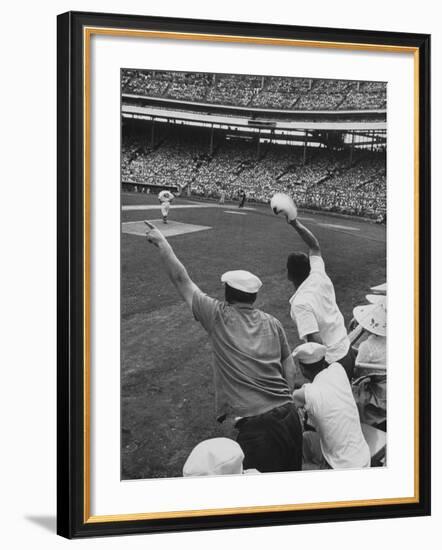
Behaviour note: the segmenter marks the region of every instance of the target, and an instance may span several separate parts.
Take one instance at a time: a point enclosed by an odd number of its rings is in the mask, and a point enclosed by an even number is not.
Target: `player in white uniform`
[[[166,190],[163,190],[159,193],[158,198],[161,204],[161,212],[163,219],[163,223],[168,223],[168,215],[170,207],[170,203],[174,200],[174,196],[170,191]]]

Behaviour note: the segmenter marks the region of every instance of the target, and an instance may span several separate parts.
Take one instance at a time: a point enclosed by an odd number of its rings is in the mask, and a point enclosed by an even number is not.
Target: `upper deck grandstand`
[[[202,73],[184,73],[169,71],[147,71],[126,69],[122,75],[122,94],[135,95],[156,98],[165,98],[196,103],[241,106],[251,108],[307,111],[386,110],[386,82],[367,82],[343,80],[326,80],[322,79],[240,75],[222,75]]]
[[[127,69],[122,72],[122,94],[129,95],[168,99],[202,104],[227,105],[252,108],[303,111],[377,111],[386,109],[386,82],[371,82],[264,76],[240,75],[224,75],[201,73],[186,73],[182,72],[131,70]]]
[[[384,220],[386,213],[386,83],[243,75],[222,75],[124,69],[122,73],[122,186],[127,189],[147,190],[153,187],[171,188],[188,195],[217,199],[224,190],[227,199],[235,199],[243,189],[250,201],[267,202],[276,191],[288,192],[301,207],[330,211]]]

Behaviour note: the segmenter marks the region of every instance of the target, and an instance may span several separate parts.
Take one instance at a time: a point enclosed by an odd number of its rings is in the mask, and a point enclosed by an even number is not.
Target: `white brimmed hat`
[[[386,336],[387,325],[386,304],[380,303],[378,304],[373,304],[355,307],[353,311],[353,315],[358,324],[368,331],[379,336]]]
[[[325,357],[326,353],[326,346],[318,343],[313,342],[309,342],[296,347],[292,354],[293,358],[304,364],[313,364],[318,362]]]
[[[183,476],[201,476],[212,475],[243,474],[243,465],[244,454],[240,446],[236,441],[226,438],[212,438],[201,442],[192,450],[183,467]]]
[[[384,294],[384,296],[387,292],[387,283],[384,283],[379,285],[371,287],[371,288],[369,289],[378,294]]]
[[[372,304],[378,304],[380,303],[385,304],[386,302],[386,296],[381,294],[367,294],[366,297],[367,301]]]
[[[244,292],[249,293],[257,293],[262,286],[262,282],[258,277],[247,271],[241,270],[235,270],[226,272],[221,276],[221,281],[228,284],[231,287]]]

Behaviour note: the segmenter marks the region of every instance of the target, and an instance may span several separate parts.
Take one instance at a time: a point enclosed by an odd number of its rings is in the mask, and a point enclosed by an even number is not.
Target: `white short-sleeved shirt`
[[[291,306],[290,314],[297,327],[300,339],[306,340],[307,335],[318,331],[324,345],[327,347],[325,359],[329,363],[342,359],[348,352],[350,343],[345,326],[344,319],[337,305],[333,284],[327,275],[322,257],[314,255],[310,257],[310,274],[298,288],[289,301]]]
[[[334,363],[316,375],[312,383],[303,385],[305,395],[306,409],[309,414],[309,419],[319,434],[322,453],[330,466],[334,469],[355,468],[364,468],[370,466],[370,451],[362,432],[359,414],[357,407],[345,369],[338,363]]]

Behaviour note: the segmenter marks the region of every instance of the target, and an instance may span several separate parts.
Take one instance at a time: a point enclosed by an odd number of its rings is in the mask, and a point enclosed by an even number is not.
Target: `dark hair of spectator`
[[[300,362],[303,374],[310,380],[313,381],[317,374],[326,368],[327,368],[328,364],[326,363],[325,359],[321,359],[321,360],[315,363],[309,364],[305,364],[301,362]]]
[[[292,253],[288,256],[287,263],[288,279],[298,286],[307,278],[310,273],[310,263],[308,255],[304,253],[295,252],[297,253]]]
[[[239,302],[240,303],[252,304],[256,301],[257,293],[248,293],[234,288],[225,283],[225,300],[229,303]]]

